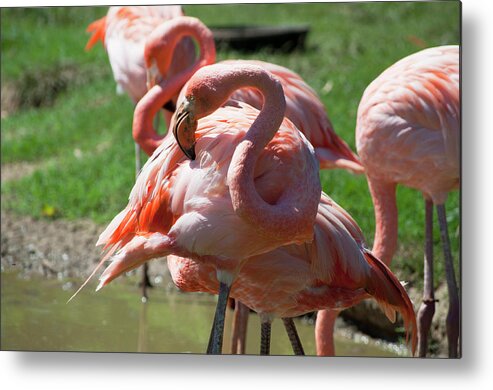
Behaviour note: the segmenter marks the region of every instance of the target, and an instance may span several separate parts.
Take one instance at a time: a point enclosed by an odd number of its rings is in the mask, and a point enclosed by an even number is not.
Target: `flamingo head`
[[[146,67],[146,84],[147,90],[149,90],[155,85],[159,83],[163,78],[157,65],[157,64],[156,60],[152,59],[150,63],[150,66]]]
[[[172,118],[170,125],[174,136],[180,148],[189,159],[194,160],[196,156],[195,151],[195,134],[197,127],[197,119],[195,109],[195,100],[192,95],[191,97],[186,97],[176,111]]]
[[[146,70],[147,82],[147,89],[151,88],[165,79],[171,65],[172,59],[172,50],[174,45],[171,41],[175,39],[172,35],[169,24],[163,22],[163,24],[155,28],[148,38],[147,38],[144,50],[144,62]]]
[[[195,159],[195,135],[198,120],[212,113],[225,102],[232,92],[228,86],[223,81],[221,73],[231,70],[231,66],[215,64],[216,65],[205,66],[197,71],[185,87],[186,88],[185,97],[173,116],[172,120],[170,125],[176,140],[181,149],[187,157],[193,160]]]
[[[235,90],[243,86],[237,83],[242,79],[245,86],[252,79],[259,75],[267,74],[264,70],[258,66],[254,65],[249,65],[234,66],[226,64],[213,64],[215,65],[204,66],[195,73],[186,86],[185,97],[175,113],[170,125],[176,140],[182,150],[189,159],[195,159],[195,135],[198,120],[211,114],[224,104]]]

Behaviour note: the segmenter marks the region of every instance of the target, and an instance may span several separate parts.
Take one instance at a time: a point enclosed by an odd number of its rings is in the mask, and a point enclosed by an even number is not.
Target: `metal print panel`
[[[369,2],[365,3],[316,3],[10,8],[1,8],[2,155],[1,350],[400,357],[460,357],[460,130],[460,2]]]

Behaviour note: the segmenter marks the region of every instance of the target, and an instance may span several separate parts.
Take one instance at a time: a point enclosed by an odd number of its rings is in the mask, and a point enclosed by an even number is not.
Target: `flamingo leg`
[[[150,279],[148,273],[148,264],[147,262],[143,264],[142,269],[142,278],[140,283],[139,284],[142,290],[142,302],[144,302],[145,303],[148,299],[148,288],[152,288],[153,286],[150,281]]]
[[[429,331],[431,327],[432,321],[435,311],[434,285],[433,278],[433,204],[431,200],[425,199],[425,245],[424,268],[424,280],[423,299],[418,314],[418,357],[425,357],[427,352]]]
[[[270,349],[271,329],[271,321],[269,320],[265,320],[261,318],[261,338],[260,355],[269,355],[270,353]]]
[[[449,308],[446,321],[448,343],[449,357],[456,358],[458,357],[458,342],[460,330],[460,317],[459,298],[452,258],[446,217],[445,206],[442,204],[436,206],[438,217],[444,254],[446,277],[449,296]]]
[[[318,356],[335,356],[334,335],[334,330],[336,319],[339,314],[340,310],[331,310],[327,309],[325,310],[321,310],[317,312],[317,316],[315,324],[315,328],[316,346]]]
[[[148,264],[146,261],[142,267],[142,278],[139,284],[142,290],[142,302],[146,302],[148,298],[148,294],[147,289],[148,287],[152,287],[148,274]],[[141,167],[141,155],[140,151],[141,149],[139,145],[135,142],[135,161],[136,179],[140,173]]]
[[[292,318],[282,318],[287,333],[293,349],[294,354],[297,355],[303,356],[305,355],[303,347],[300,339],[294,322]]]
[[[233,328],[232,332],[231,353],[234,354],[245,354],[246,346],[246,338],[248,321],[249,309],[248,307],[237,300],[235,300],[235,308],[232,328]]]
[[[207,354],[211,354],[213,341],[214,331],[214,325],[216,321],[216,314],[214,317],[213,323],[213,327],[211,330],[211,332],[209,337],[208,344],[206,352]]]
[[[207,349],[207,354],[221,354],[222,350],[223,337],[225,318],[226,308],[231,287],[232,286],[220,281],[219,288],[219,296],[210,337],[209,342]]]

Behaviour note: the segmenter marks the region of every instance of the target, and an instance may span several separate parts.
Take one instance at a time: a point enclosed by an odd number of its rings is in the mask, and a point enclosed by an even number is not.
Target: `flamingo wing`
[[[401,313],[414,350],[416,343],[416,325],[413,306],[401,284],[387,267],[364,248],[363,236],[356,222],[338,205],[323,192],[321,199],[315,224],[314,242],[301,245],[288,245],[249,258],[240,271],[236,281],[232,286],[231,297],[239,300],[257,312],[279,317],[294,316],[321,309],[341,309],[354,305],[363,299],[374,297],[391,321],[395,321],[395,311]],[[186,291],[205,291],[218,294],[218,282],[212,265],[199,263],[172,255],[168,260],[169,268],[174,281],[178,286]]]
[[[248,63],[260,66],[277,76],[282,85],[286,98],[286,115],[307,138],[313,146],[322,169],[343,168],[355,173],[362,173],[363,171],[358,158],[345,142],[335,132],[323,104],[314,90],[296,73],[284,67],[267,62],[251,60],[243,60],[237,61],[232,60],[221,62],[227,64]],[[232,94],[233,99],[244,101],[260,110],[262,105],[262,95],[257,91],[251,88],[244,88]]]

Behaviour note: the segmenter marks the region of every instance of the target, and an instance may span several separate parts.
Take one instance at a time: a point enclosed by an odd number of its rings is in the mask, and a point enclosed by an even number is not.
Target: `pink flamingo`
[[[155,28],[167,21],[184,15],[181,6],[116,6],[110,7],[106,16],[91,23],[86,30],[93,33],[86,46],[86,50],[91,49],[98,41],[102,42],[107,51],[114,78],[117,84],[117,90],[126,92],[135,105],[147,91],[146,84],[147,70],[144,64],[144,47],[147,38]],[[169,74],[173,75],[192,64],[195,59],[195,49],[193,43],[190,39],[184,39],[177,45],[175,55],[171,60]],[[151,285],[148,277],[147,262],[143,268],[142,289],[142,297],[147,300],[147,287]],[[135,143],[136,176],[140,173],[141,166],[139,145]],[[173,107],[163,107],[167,125],[174,110]]]
[[[144,56],[149,78],[148,85],[162,83],[175,106],[181,100],[177,97],[183,87],[196,71],[202,67],[216,62],[216,53],[214,39],[212,33],[199,19],[191,17],[179,17],[162,24],[151,33],[146,42]],[[282,85],[286,99],[286,111],[285,115],[306,137],[314,147],[321,169],[343,168],[355,173],[364,173],[358,158],[341,138],[335,132],[322,103],[316,93],[299,75],[284,67],[266,62],[249,60],[223,61],[222,64],[251,64],[259,66],[267,70],[278,78]],[[170,72],[170,59],[176,57],[175,50],[182,40],[190,37],[197,41],[200,55],[195,64],[173,77]],[[260,110],[262,106],[262,97],[259,91],[253,88],[242,88],[234,93],[231,98],[248,104]],[[136,135],[143,138],[136,140],[150,156],[159,144],[162,137],[158,136],[153,128],[149,127],[148,132]]]
[[[411,345],[413,354],[416,344],[416,321],[412,304],[400,283],[387,267],[364,248],[363,235],[357,224],[345,211],[326,195],[322,192],[315,224],[315,233],[313,242],[302,245],[288,245],[248,259],[238,274],[237,278],[231,289],[231,296],[255,310],[261,316],[261,345],[260,354],[264,355],[269,353],[270,330],[273,319],[278,317],[282,318],[296,354],[304,354],[291,318],[309,312],[326,308],[340,310],[353,305],[364,299],[374,297],[391,321],[395,321],[395,310],[399,311],[403,317],[408,335],[411,335]],[[213,266],[174,256],[168,256],[168,266],[175,284],[184,291],[192,292],[199,291],[218,294],[218,285]]]
[[[87,50],[91,48],[100,40],[105,46],[118,90],[126,92],[135,104],[141,99],[147,91],[146,85],[147,71],[144,62],[144,49],[146,40],[155,29],[165,22],[184,15],[181,6],[118,6],[110,7],[106,16],[93,22],[88,26],[87,31],[92,34],[86,46]],[[189,39],[184,39],[177,45],[175,56],[171,57],[170,76],[177,73],[191,64],[195,58],[195,52],[193,42]]]
[[[110,224],[100,237],[98,244],[104,244],[107,251],[100,264],[110,257],[112,261],[100,278],[100,288],[122,273],[141,265],[147,260],[172,254],[213,266],[220,284],[218,302],[208,353],[221,352],[225,309],[231,286],[242,266],[248,258],[292,243],[301,244],[313,239],[315,219],[321,192],[317,163],[313,149],[302,134],[284,117],[285,101],[282,86],[272,75],[261,68],[251,65],[213,65],[199,70],[190,84],[176,119],[176,127],[185,126],[178,136],[178,143],[171,137],[167,137],[146,164],[138,177],[128,205]],[[152,126],[152,118],[167,98],[160,85],[155,85],[137,104],[134,117],[134,131]],[[221,107],[233,92],[245,86],[256,88],[263,94],[264,104],[261,111],[241,103]],[[199,152],[196,161],[187,161],[186,156],[194,160],[196,148]]]
[[[457,357],[460,322],[459,295],[452,260],[444,205],[448,193],[459,188],[460,167],[459,46],[443,46],[423,50],[404,58],[387,69],[367,87],[359,105],[356,130],[357,149],[365,170],[375,209],[376,229],[374,240],[373,254],[389,265],[396,250],[397,244],[398,216],[395,191],[398,183],[417,189],[422,192],[425,199],[426,219],[426,231],[424,267],[424,296],[418,315],[419,335],[418,356],[426,356],[428,334],[435,309],[435,301],[433,289],[433,243],[432,239],[433,205],[436,205],[444,253],[446,276],[449,295],[449,311],[447,317],[447,332],[450,357]],[[320,353],[331,353],[329,349],[322,347],[324,332],[331,329],[337,313],[324,313],[317,322]]]
[[[160,81],[168,94],[169,104],[176,106],[179,92],[194,73],[202,67],[214,63],[216,59],[215,45],[212,33],[200,20],[192,17],[180,17],[158,26],[147,39],[144,56],[149,78],[148,85],[153,85]],[[357,157],[335,132],[322,103],[313,89],[307,85],[299,75],[283,67],[274,64],[258,61],[246,61],[223,61],[222,64],[254,64],[262,67],[276,76],[281,82],[286,98],[287,107],[285,115],[302,131],[314,147],[321,169],[343,168],[355,173],[362,173],[363,169]],[[198,43],[200,56],[194,65],[174,77],[169,76],[170,59],[174,57],[175,48],[184,38],[194,38]],[[244,353],[248,310],[239,302],[235,309],[232,343],[233,352]],[[145,131],[134,132],[134,138],[150,156],[160,143],[161,138],[149,123]],[[262,106],[262,96],[257,90],[250,88],[243,88],[234,93],[231,98],[248,103],[259,110]]]

